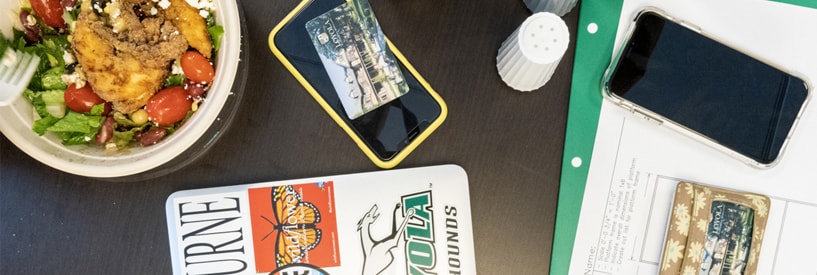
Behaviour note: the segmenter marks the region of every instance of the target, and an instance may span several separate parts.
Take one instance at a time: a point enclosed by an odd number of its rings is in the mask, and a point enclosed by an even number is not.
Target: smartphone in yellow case
[[[402,72],[400,81],[406,83],[409,91],[361,115],[353,115],[347,112],[344,106],[349,100],[344,92],[337,92],[338,78],[330,78],[329,69],[323,64],[328,62],[316,49],[319,38],[312,37],[315,31],[309,32],[307,24],[346,3],[346,0],[304,0],[271,31],[269,38],[269,46],[275,55],[329,115],[352,139],[363,152],[380,168],[392,168],[398,164],[435,130],[441,125],[447,115],[447,107],[443,100],[413,67],[393,44],[386,38],[384,45],[390,49],[396,64],[391,64]],[[351,84],[357,81],[354,73],[350,72],[346,81]],[[320,38],[325,42],[335,29],[330,29]],[[371,9],[360,12],[374,19]],[[359,98],[361,94],[349,93],[348,97]],[[351,68],[341,68],[348,72]]]

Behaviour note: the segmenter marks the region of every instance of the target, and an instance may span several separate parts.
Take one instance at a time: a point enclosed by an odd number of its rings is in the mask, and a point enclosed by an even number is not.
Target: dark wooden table
[[[0,274],[169,274],[171,270],[164,202],[172,192],[180,190],[378,170],[270,52],[267,42],[269,32],[297,4],[299,0],[241,0],[248,28],[249,54],[249,77],[240,107],[231,127],[203,156],[182,169],[159,178],[138,182],[114,182],[71,175],[49,167],[26,155],[4,137],[0,137]],[[549,268],[575,41],[578,7],[563,17],[570,29],[571,43],[553,78],[545,87],[530,93],[517,92],[504,84],[497,73],[496,56],[501,43],[531,14],[520,0],[482,0],[460,1],[421,0],[370,0],[384,31],[448,104],[449,116],[442,126],[394,169],[453,163],[464,167],[469,177],[478,272],[482,274],[546,274]]]

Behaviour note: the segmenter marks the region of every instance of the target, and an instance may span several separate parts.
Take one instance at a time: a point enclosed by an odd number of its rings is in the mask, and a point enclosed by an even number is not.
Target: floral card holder
[[[679,274],[695,274],[699,275],[722,274],[754,274],[757,269],[757,262],[769,212],[770,202],[768,197],[761,195],[724,189],[688,182],[680,182],[677,186],[660,266],[660,275]]]

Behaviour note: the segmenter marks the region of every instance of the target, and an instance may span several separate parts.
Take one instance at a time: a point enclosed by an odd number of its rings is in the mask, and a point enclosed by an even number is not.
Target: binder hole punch
[[[593,34],[595,34],[598,30],[598,25],[595,23],[589,23],[587,27],[587,29],[588,33]]]
[[[575,168],[579,168],[582,164],[583,161],[582,160],[580,157],[574,157],[571,161],[571,165]]]

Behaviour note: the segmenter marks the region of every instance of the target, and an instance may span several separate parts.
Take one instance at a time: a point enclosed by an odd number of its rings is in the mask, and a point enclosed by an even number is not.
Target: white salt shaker
[[[525,20],[520,27],[516,29],[514,33],[503,42],[499,50],[497,58],[497,69],[503,81],[509,86],[520,91],[532,91],[543,86],[549,81],[565,53],[569,43],[569,31],[564,21],[557,15],[547,12],[541,12],[534,14]]]
[[[524,2],[529,10],[530,10],[534,13],[543,12],[550,12],[558,15],[563,16],[572,10],[577,4],[578,0],[524,0]]]

